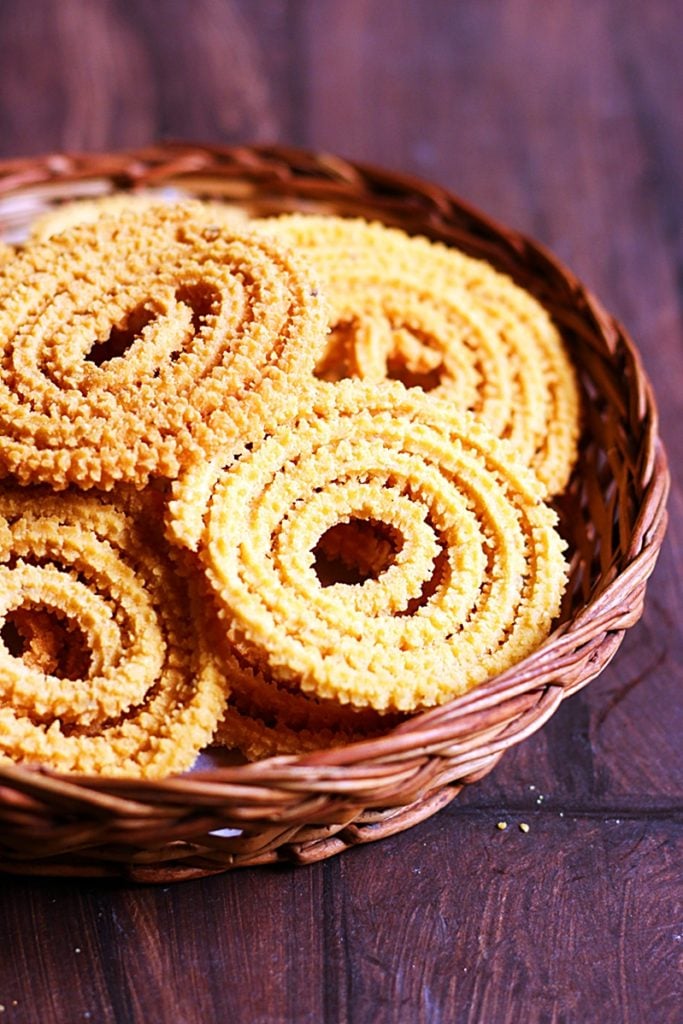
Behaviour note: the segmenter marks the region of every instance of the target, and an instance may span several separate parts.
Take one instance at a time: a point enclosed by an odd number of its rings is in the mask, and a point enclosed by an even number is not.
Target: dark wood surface
[[[254,1024],[313,1022],[604,1024],[679,1024],[683,1019],[683,799],[683,641],[680,623],[683,567],[683,169],[682,3],[666,0],[152,0],[0,0],[0,157],[66,148],[97,149],[138,145],[162,137],[233,142],[278,140],[412,172],[445,185],[499,219],[543,241],[575,270],[634,334],[655,387],[674,475],[669,533],[648,596],[646,612],[605,674],[565,704],[543,730],[503,759],[497,769],[434,819],[392,839],[304,869],[252,869],[167,888],[134,888],[102,883],[4,878],[0,883],[0,1024],[224,1021]]]

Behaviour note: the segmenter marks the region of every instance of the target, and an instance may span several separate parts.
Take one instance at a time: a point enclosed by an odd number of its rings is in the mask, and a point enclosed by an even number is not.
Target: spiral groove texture
[[[51,494],[6,487],[0,494],[0,761],[37,762],[59,770],[159,777],[191,767],[200,749],[210,741],[225,702],[226,680],[207,643],[207,610],[171,560],[167,547],[150,526],[159,513],[148,498],[126,496],[118,500],[95,495]]]
[[[129,212],[75,228],[28,248],[4,266],[0,282],[0,473],[14,474],[21,483],[48,482],[54,489],[72,484],[109,490],[119,479],[143,487],[151,477],[173,477],[190,461],[244,438],[262,419],[286,418],[291,379],[311,372],[324,337],[324,315],[314,287],[296,259],[275,242],[226,232],[206,224],[201,206],[189,204],[154,208],[142,214]]]
[[[557,329],[537,300],[487,263],[422,237],[411,237],[400,230],[356,219],[294,214],[253,222],[261,230],[289,244],[293,250],[306,254],[319,274],[331,306],[331,332],[327,349],[317,367],[318,376],[329,381],[351,376],[377,382],[393,377],[453,402],[457,408],[475,413],[499,436],[511,440],[523,462],[532,467],[551,495],[564,488],[576,457],[579,403],[575,374]]]
[[[217,460],[178,482],[170,506],[170,533],[198,549],[230,638],[242,655],[281,682],[317,697],[384,711],[404,711],[443,702],[520,659],[543,640],[557,611],[565,580],[564,545],[554,528],[556,516],[543,502],[539,482],[512,459],[512,450],[471,417],[455,412],[451,405],[396,384],[380,386],[348,381],[319,386],[293,429],[274,431],[227,466]],[[400,539],[392,563],[360,584],[321,583],[313,565],[316,545],[329,530],[358,521],[379,523]]]

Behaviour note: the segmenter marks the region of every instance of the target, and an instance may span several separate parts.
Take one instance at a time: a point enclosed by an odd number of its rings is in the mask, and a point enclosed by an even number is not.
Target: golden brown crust
[[[178,573],[154,523],[154,508],[143,498],[122,502],[100,495],[57,494],[5,487],[0,496],[0,760],[45,764],[55,770],[160,777],[190,768],[200,749],[210,741],[226,699],[226,681],[207,643],[207,609],[199,602],[194,586]],[[28,651],[8,647],[8,624],[28,646]]]
[[[129,212],[143,213],[163,202],[177,203],[182,201],[175,199],[166,200],[164,196],[153,192],[142,193],[118,192],[106,196],[68,201],[52,208],[35,219],[30,226],[29,243],[43,242],[54,236],[79,225],[92,223],[104,216],[117,215]],[[247,216],[243,211],[236,207],[217,202],[203,201],[195,201],[205,213],[208,224],[236,230],[246,222]]]
[[[229,681],[230,691],[225,710],[214,737],[214,743],[239,750],[250,760],[281,754],[296,754],[345,744],[385,733],[400,720],[394,715],[381,715],[369,708],[357,709],[350,705],[343,705],[334,700],[321,700],[297,690],[282,686],[261,667],[253,665],[223,638],[221,661]]]
[[[376,382],[393,377],[447,399],[481,417],[497,435],[513,441],[523,462],[532,466],[550,494],[559,493],[566,484],[577,454],[579,401],[575,375],[559,334],[544,310],[534,298],[484,261],[474,259],[456,250],[378,223],[337,217],[294,214],[252,222],[255,226],[287,242],[297,252],[306,253],[320,276],[332,309],[330,342],[317,370],[320,378],[334,381],[350,376]]]
[[[207,227],[196,207],[188,204],[98,220],[27,248],[0,272],[0,472],[15,475],[23,483],[47,482],[58,488],[71,484],[108,489],[121,479],[142,487],[151,477],[173,477],[189,462],[211,451],[238,446],[257,424],[287,418],[297,379],[310,374],[324,338],[324,314],[316,289],[299,262],[278,244],[263,237],[229,234],[216,227]]]
[[[578,403],[575,382],[558,334],[537,302],[482,261],[379,224],[295,215],[258,223],[255,231],[228,231],[206,204],[156,206],[146,197],[116,197],[68,206],[35,227],[51,239],[31,242],[0,270],[0,473],[48,489],[5,486],[0,493],[0,757],[72,771],[161,776],[188,768],[209,738],[254,758],[311,751],[386,733],[406,713],[443,702],[510,666],[542,643],[559,608],[566,572],[555,517],[541,499],[565,480],[575,453]],[[316,265],[331,299],[331,335],[325,344],[326,308],[301,252]],[[159,535],[169,478],[174,481],[165,521],[175,555]],[[73,492],[72,484],[96,490],[89,497]]]
[[[553,528],[557,517],[541,502],[542,489],[531,473],[516,463],[513,450],[474,419],[455,412],[451,405],[396,384],[372,385],[347,380],[335,385],[321,385],[293,428],[273,432],[228,466],[218,459],[177,483],[169,509],[171,534],[198,548],[231,640],[254,662],[258,653],[272,678],[318,697],[377,709],[407,711],[445,701],[517,661],[544,640],[558,607],[565,580],[564,545]],[[402,537],[402,545],[390,567],[361,585],[322,585],[313,567],[315,545],[330,528],[353,519],[380,521]]]

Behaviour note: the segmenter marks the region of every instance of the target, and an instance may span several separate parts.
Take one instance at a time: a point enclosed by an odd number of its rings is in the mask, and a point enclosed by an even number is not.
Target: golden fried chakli
[[[278,243],[256,235],[227,233],[217,226],[207,226],[202,209],[191,204],[157,207],[140,214],[127,213],[71,229],[44,243],[32,245],[0,269],[0,473],[15,475],[21,483],[48,483],[57,489],[72,484],[109,490],[119,479],[141,487],[152,477],[173,477],[197,456],[231,448],[264,421],[286,420],[298,379],[310,375],[324,341],[325,319],[317,290],[299,262]]]
[[[260,668],[252,665],[233,648],[227,648],[223,641],[223,665],[230,683],[230,692],[224,713],[213,740],[216,744],[239,750],[251,760],[282,754],[298,754],[345,744],[385,733],[397,723],[397,716],[381,715],[369,708],[359,709],[330,700],[326,701],[279,685]]]
[[[160,777],[189,768],[214,731],[226,700],[226,682],[206,640],[207,609],[199,601],[192,586],[176,571],[145,500],[120,504],[100,496],[77,496],[69,492],[56,495],[9,487],[0,492],[0,760],[43,764],[57,770],[135,776]]]
[[[249,760],[257,760],[267,757],[283,755],[300,755],[372,738],[388,728],[370,733],[356,732],[340,727],[315,730],[295,727],[286,719],[275,719],[271,716],[256,713],[237,700],[231,700],[228,704],[214,739],[214,744],[239,751]]]
[[[565,584],[564,544],[554,528],[557,516],[542,502],[542,488],[531,472],[516,462],[513,447],[495,438],[485,426],[449,404],[393,382],[380,385],[346,381],[322,386],[291,428],[275,431],[228,464],[222,459],[190,472],[175,485],[168,527],[177,540],[198,548],[232,643],[279,682],[318,697],[375,709],[405,711],[441,703],[519,661],[546,638]],[[359,583],[322,581],[315,570],[315,552],[327,532],[358,521],[379,524],[393,536],[394,557],[377,574]]]
[[[320,276],[332,309],[330,340],[318,367],[317,376],[328,381],[355,376],[372,382],[394,377],[454,402],[458,408],[478,414],[497,435],[513,441],[523,462],[532,466],[551,495],[564,488],[576,456],[579,402],[575,376],[561,338],[546,312],[534,298],[484,261],[474,259],[455,249],[376,223],[338,217],[293,214],[253,222],[256,226],[289,243],[293,250],[307,254]]]
[[[29,241],[32,243],[46,241],[55,235],[79,225],[92,223],[104,216],[117,215],[131,211],[143,213],[165,201],[170,203],[178,200],[167,200],[162,194],[151,192],[136,193],[132,192],[117,192],[105,196],[72,200],[55,206],[39,216],[31,223]],[[232,228],[238,227],[247,220],[246,214],[240,209],[217,202],[203,201],[197,204],[203,212],[208,223]]]

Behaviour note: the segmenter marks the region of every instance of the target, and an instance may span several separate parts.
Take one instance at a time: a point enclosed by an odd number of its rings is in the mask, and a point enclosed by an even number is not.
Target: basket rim
[[[276,784],[295,797],[303,782],[310,791],[313,774],[319,787],[362,800],[365,806],[388,806],[386,790],[375,802],[372,792],[384,775],[395,778],[397,764],[419,775],[420,764],[478,732],[494,707],[517,701],[522,717],[550,695],[539,716],[543,721],[552,714],[562,699],[591,680],[614,654],[625,631],[640,615],[643,595],[620,615],[618,609],[627,585],[641,591],[655,564],[666,526],[666,502],[670,483],[666,453],[658,432],[657,405],[635,343],[620,322],[605,310],[595,295],[547,248],[516,230],[506,227],[446,189],[413,176],[329,154],[274,144],[234,146],[168,141],[149,146],[98,153],[55,153],[0,161],[0,200],[45,186],[104,179],[118,188],[134,189],[142,183],[154,186],[173,178],[211,173],[222,161],[234,177],[262,171],[265,161],[275,183],[293,168],[305,183],[315,171],[329,175],[326,181],[345,187],[367,181],[383,195],[401,190],[419,195],[437,218],[458,211],[479,231],[484,249],[494,237],[513,257],[528,260],[535,268],[561,277],[573,304],[629,356],[634,370],[637,411],[644,424],[645,454],[640,473],[647,496],[632,535],[624,569],[611,571],[613,576],[595,601],[590,601],[552,633],[540,648],[501,674],[446,703],[413,716],[383,736],[305,755],[283,755],[232,767],[219,767],[156,780],[56,772],[41,765],[0,765],[0,808],[15,789],[28,796],[53,790],[56,798],[81,806],[83,800],[102,811],[135,807],[137,800],[165,804],[193,802],[215,804],[222,796],[246,786],[244,793]],[[579,685],[566,687],[561,675],[579,660],[591,667]],[[606,660],[601,656],[600,645],[614,637]],[[477,776],[476,762],[464,780]],[[511,744],[504,732],[501,752]],[[425,780],[431,793],[434,779]]]

